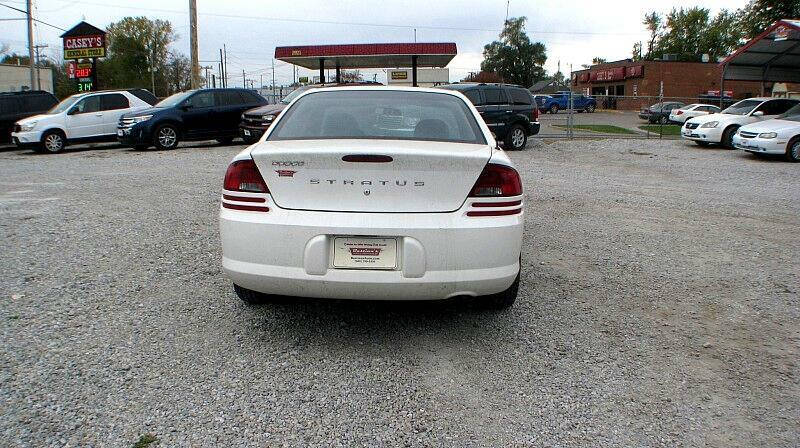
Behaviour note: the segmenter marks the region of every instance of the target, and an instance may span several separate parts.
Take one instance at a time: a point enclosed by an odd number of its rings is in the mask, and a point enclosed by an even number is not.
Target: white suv
[[[695,141],[698,145],[705,146],[714,143],[733,149],[732,139],[740,126],[777,117],[800,102],[800,100],[763,97],[742,100],[730,106],[721,112],[688,119],[682,127],[681,134],[684,139]]]
[[[142,89],[130,89],[126,90],[100,91],[73,95],[65,99],[46,113],[26,118],[17,122],[12,133],[13,142],[19,147],[33,147],[41,152],[57,153],[62,151],[67,144],[91,142],[116,141],[116,132],[119,119],[125,113],[149,108],[158,100],[149,92]]]

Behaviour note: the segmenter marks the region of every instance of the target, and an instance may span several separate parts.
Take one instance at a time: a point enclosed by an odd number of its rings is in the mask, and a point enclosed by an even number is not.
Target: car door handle
[[[96,116],[100,117],[98,116],[103,116],[103,114],[101,113],[95,113],[95,117]]]

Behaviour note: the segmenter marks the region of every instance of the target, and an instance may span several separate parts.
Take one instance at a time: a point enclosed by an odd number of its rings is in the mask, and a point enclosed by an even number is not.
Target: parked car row
[[[717,144],[727,148],[744,150],[756,154],[785,154],[788,159],[795,162],[800,161],[800,100],[779,98],[757,97],[740,101],[719,112],[687,119],[682,127],[681,134],[684,139],[691,140],[702,146]]]
[[[302,86],[291,93],[277,104],[268,104],[267,100],[252,90],[234,88],[193,90],[178,93],[159,101],[148,91],[141,89],[99,91],[73,95],[50,108],[57,101],[50,94],[50,103],[40,108],[42,113],[16,121],[12,134],[14,143],[20,147],[31,147],[41,152],[56,153],[63,151],[66,146],[77,143],[118,141],[137,150],[153,146],[162,150],[175,148],[182,141],[214,140],[227,145],[236,137],[241,137],[247,145],[257,142],[277,117],[294,99],[310,89],[323,87],[366,86],[381,85],[372,81],[335,84]],[[539,108],[528,90],[518,86],[502,84],[454,84],[441,88],[460,91],[472,102],[491,130],[507,149],[523,149],[529,136],[537,134],[539,130]],[[398,108],[388,107],[383,112],[386,122],[397,121],[399,126],[407,126],[413,118]]]

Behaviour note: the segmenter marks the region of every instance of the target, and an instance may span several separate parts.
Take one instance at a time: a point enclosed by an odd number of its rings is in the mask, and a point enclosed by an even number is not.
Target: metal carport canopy
[[[412,67],[413,85],[416,85],[416,67],[445,67],[457,54],[456,44],[451,42],[445,43],[382,43],[360,44],[293,46],[278,47],[274,50],[276,59],[310,69],[320,71],[320,80],[324,83],[324,69],[337,69],[337,82],[340,69]]]
[[[737,50],[720,63],[723,69],[723,80],[757,81],[768,82],[791,82],[800,83],[800,20],[779,20],[762,33]]]

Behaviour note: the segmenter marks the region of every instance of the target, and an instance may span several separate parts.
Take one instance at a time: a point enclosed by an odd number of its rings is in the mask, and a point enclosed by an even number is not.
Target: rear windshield
[[[300,98],[289,108],[270,134],[267,140],[342,139],[388,139],[437,141],[482,144],[487,143],[475,119],[467,105],[460,98],[444,93],[398,91],[359,91],[346,90],[314,92]]]

